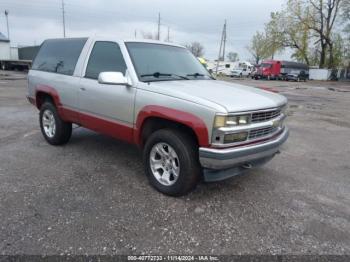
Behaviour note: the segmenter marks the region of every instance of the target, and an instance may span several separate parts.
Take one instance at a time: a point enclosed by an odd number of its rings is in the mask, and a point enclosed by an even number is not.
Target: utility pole
[[[170,28],[168,25],[167,36],[167,42],[170,42]]]
[[[65,10],[64,6],[65,6],[64,4],[64,0],[61,0],[62,10],[62,14],[63,30],[63,36],[65,39],[66,35],[65,22]]]
[[[136,28],[134,34],[136,40],[137,37],[137,32]]]
[[[219,52],[218,58],[217,60],[216,71],[216,75],[218,74],[219,64],[222,57],[224,59],[225,48],[226,40],[226,19],[225,21],[221,37]],[[223,57],[221,56],[222,52],[223,50]]]
[[[160,26],[161,22],[160,11],[158,14],[158,30],[157,39],[160,40]]]
[[[224,28],[223,43],[223,54],[222,56],[224,62],[225,59],[225,50],[227,35],[226,36],[227,28],[226,20],[225,18]]]
[[[9,11],[8,10],[4,10],[6,11],[4,12],[6,17],[7,29],[7,37],[9,41],[10,39],[10,35],[9,28],[8,17]]]

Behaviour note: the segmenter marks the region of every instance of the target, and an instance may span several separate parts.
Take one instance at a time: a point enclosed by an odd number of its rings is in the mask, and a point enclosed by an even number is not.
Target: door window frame
[[[90,58],[92,52],[96,44],[96,43],[100,42],[111,43],[115,44],[118,46],[124,61],[124,63],[126,67],[126,71],[124,76],[126,76],[128,69],[127,61],[125,57],[121,48],[121,44],[115,41],[105,40],[96,40],[92,42],[89,49],[84,63],[84,67],[83,72],[81,76],[82,78],[95,81],[98,81],[98,79],[86,77],[86,73]]]

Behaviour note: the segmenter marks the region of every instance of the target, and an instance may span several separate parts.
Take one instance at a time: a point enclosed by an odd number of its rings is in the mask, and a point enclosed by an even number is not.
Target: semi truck
[[[260,65],[255,75],[254,74],[255,79],[268,79],[293,80],[299,81],[302,80],[307,80],[309,75],[309,70],[307,65],[302,63],[288,61],[270,60],[264,60]]]
[[[4,35],[0,33],[0,70],[18,70],[20,71],[25,70],[29,70],[31,67],[33,58],[34,58],[40,46],[18,47],[14,47],[10,46],[10,42]]]
[[[9,59],[1,59],[0,57],[0,66],[1,70],[19,70],[17,71],[29,70],[31,66],[32,62],[32,60],[25,60],[13,59],[15,60]]]

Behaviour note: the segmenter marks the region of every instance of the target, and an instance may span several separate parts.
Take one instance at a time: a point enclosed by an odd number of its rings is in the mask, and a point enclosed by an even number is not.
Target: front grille
[[[260,122],[267,121],[276,117],[280,115],[281,113],[281,109],[278,109],[274,110],[261,112],[257,112],[252,114],[251,122],[254,123]]]
[[[278,128],[279,127],[267,127],[265,128],[264,128],[252,130],[249,133],[248,139],[250,140],[255,139],[266,136],[275,132]]]

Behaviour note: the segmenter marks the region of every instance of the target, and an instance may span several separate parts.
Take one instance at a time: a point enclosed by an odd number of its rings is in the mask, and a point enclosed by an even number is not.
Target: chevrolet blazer
[[[270,160],[279,150],[288,137],[288,128],[284,125],[286,98],[278,94],[246,86],[216,80],[185,47],[174,44],[155,41],[122,41],[111,38],[72,38],[68,39],[51,39],[43,42],[28,74],[28,100],[40,110],[39,120],[42,133],[48,144],[61,145],[68,142],[72,133],[72,123],[137,145],[143,152],[144,169],[151,185],[164,194],[175,196],[181,196],[192,190],[202,178],[207,181],[222,180],[263,164]]]

